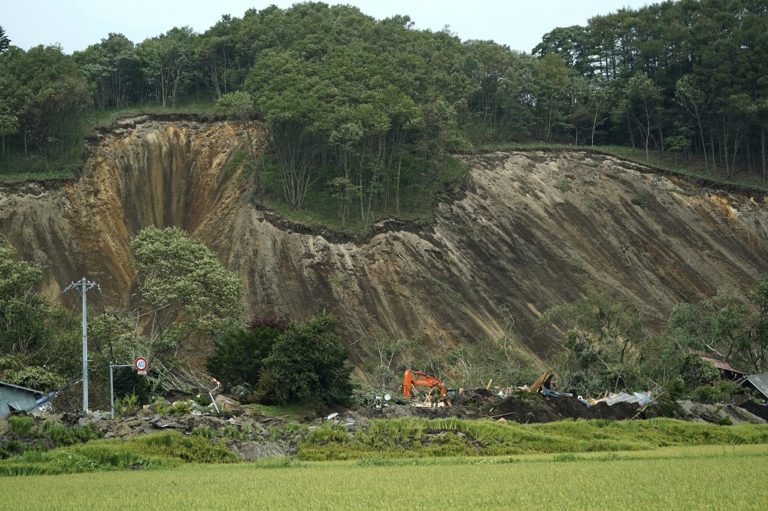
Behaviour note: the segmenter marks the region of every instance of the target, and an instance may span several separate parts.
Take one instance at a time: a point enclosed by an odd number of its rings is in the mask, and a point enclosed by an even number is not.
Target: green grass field
[[[326,424],[311,431],[299,446],[299,457],[303,460],[317,461],[374,458],[409,458],[443,456],[488,456],[557,453],[573,453],[650,450],[671,446],[768,444],[768,426],[746,424],[727,426],[694,423],[671,419],[659,419],[624,421],[599,420],[562,421],[543,424],[523,424],[485,420],[465,420],[453,418],[427,420],[423,419],[403,418],[383,420],[371,420],[368,427],[348,436],[342,427]]]
[[[372,460],[341,462],[280,462],[228,465],[189,465],[163,470],[0,478],[0,510],[95,510],[132,508],[144,510],[285,509],[407,509],[426,508],[438,510],[482,509],[632,509],[764,509],[768,493],[763,476],[768,465],[768,445],[676,447],[629,453],[554,454],[488,458],[431,458],[416,460]]]

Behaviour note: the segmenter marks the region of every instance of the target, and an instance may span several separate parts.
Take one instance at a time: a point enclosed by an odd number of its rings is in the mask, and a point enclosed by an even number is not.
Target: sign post
[[[145,357],[138,357],[134,359],[133,364],[109,364],[110,399],[111,413],[111,417],[114,421],[115,416],[114,399],[113,368],[131,367],[136,370],[139,375],[147,375],[148,363]]]
[[[131,367],[131,364],[121,364],[123,365],[109,363],[109,372],[110,394],[111,419],[115,419],[114,398],[113,370],[113,368],[118,367]]]
[[[137,357],[134,361],[133,368],[141,375],[147,375],[148,363],[146,358],[142,357]]]

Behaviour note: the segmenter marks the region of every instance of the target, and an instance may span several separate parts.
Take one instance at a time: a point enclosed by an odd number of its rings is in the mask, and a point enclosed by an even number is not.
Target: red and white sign
[[[146,372],[148,368],[148,363],[145,357],[138,357],[134,359],[134,364],[133,366],[135,370],[141,374],[146,374]]]

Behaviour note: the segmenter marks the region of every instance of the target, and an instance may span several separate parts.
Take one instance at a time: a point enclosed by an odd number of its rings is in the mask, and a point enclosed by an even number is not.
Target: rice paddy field
[[[212,465],[192,464],[154,470],[97,472],[66,475],[0,478],[0,510],[75,510],[136,509],[140,510],[341,509],[427,509],[440,510],[487,509],[622,509],[766,509],[768,494],[765,476],[768,465],[768,444],[752,445],[714,445],[662,448],[639,451],[545,454],[493,457],[470,457],[399,459],[370,458],[354,461],[316,462],[280,460],[261,463]]]

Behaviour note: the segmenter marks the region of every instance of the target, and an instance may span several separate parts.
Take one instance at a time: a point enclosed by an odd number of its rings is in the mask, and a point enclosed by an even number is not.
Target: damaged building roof
[[[724,360],[719,359],[714,357],[710,355],[698,355],[703,359],[710,363],[722,371],[728,371],[739,374],[744,374],[743,372],[733,368],[729,363]]]
[[[0,381],[0,417],[7,415],[13,411],[25,411],[33,409],[38,405],[38,399],[44,395],[44,392],[24,387],[6,382]]]
[[[757,390],[767,398],[768,398],[768,373],[762,373],[760,374],[748,375],[746,378]]]

